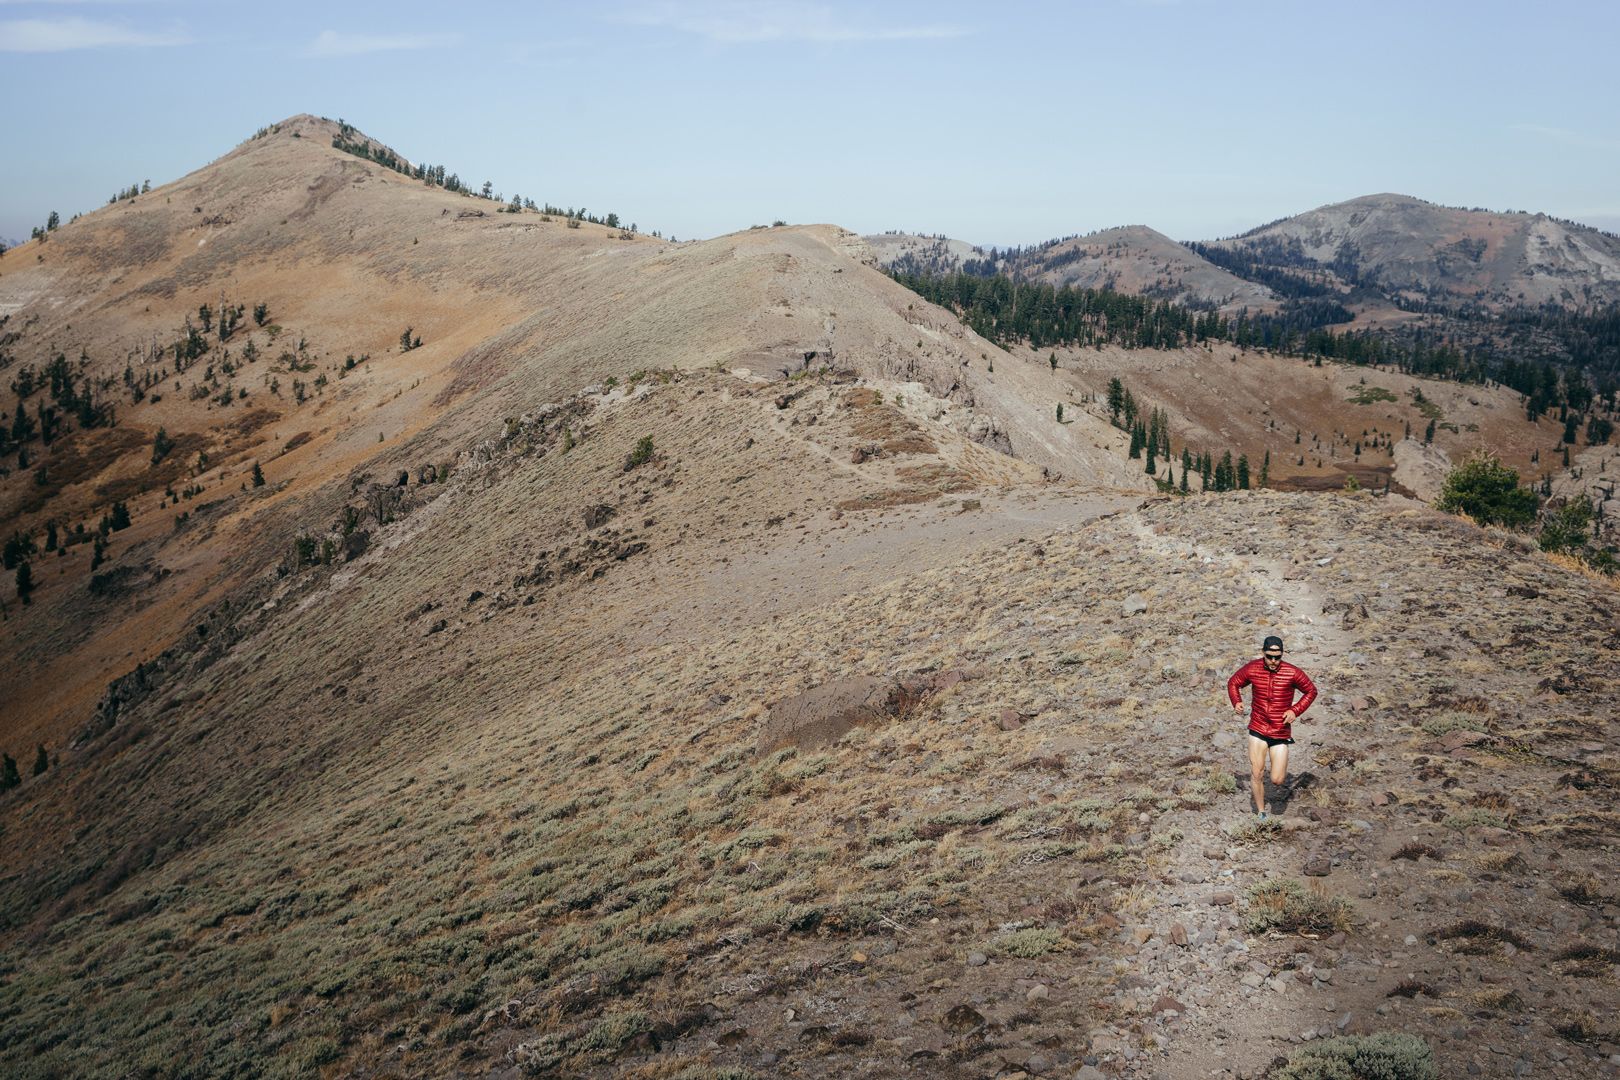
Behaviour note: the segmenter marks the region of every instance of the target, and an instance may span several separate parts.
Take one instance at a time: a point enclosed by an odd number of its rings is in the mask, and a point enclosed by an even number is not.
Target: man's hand
[[[1283,722],[1287,724],[1292,724],[1297,718],[1296,714],[1291,708],[1284,712]]]
[[[1243,715],[1245,710],[1242,703],[1238,703],[1233,706],[1234,713],[1239,716]]]

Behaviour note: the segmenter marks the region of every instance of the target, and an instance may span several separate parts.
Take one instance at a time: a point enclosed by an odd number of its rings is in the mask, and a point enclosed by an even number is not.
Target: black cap
[[[1283,642],[1280,637],[1274,635],[1265,637],[1263,643],[1263,650],[1275,647],[1280,650],[1283,649]]]

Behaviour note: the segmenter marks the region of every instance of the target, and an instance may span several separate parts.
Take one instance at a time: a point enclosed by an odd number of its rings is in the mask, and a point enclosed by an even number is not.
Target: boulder
[[[858,676],[834,681],[783,699],[771,705],[758,739],[757,750],[761,755],[789,745],[804,749],[829,745],[857,726],[881,726],[897,716],[906,702],[915,700],[915,695],[909,694],[893,679]]]
[[[985,1017],[970,1005],[964,1003],[954,1007],[946,1013],[941,1022],[942,1026],[948,1031],[954,1034],[966,1034],[983,1028],[986,1023]]]

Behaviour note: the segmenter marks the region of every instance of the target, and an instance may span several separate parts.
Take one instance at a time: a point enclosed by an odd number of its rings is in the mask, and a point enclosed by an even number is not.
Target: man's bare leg
[[[1251,786],[1255,812],[1261,813],[1266,811],[1264,787],[1266,770],[1267,743],[1262,739],[1251,734],[1249,738],[1249,755],[1251,767]]]
[[[1271,779],[1274,787],[1279,787],[1284,784],[1287,774],[1287,765],[1289,754],[1289,746],[1285,742],[1270,747],[1271,763]]]

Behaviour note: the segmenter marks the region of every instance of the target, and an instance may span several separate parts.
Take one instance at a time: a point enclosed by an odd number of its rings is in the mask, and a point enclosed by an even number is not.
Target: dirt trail
[[[1133,518],[1132,524],[1137,537],[1148,552],[1166,558],[1182,559],[1195,558],[1211,563],[1223,565],[1244,576],[1251,587],[1268,596],[1268,605],[1276,609],[1275,625],[1284,629],[1289,652],[1320,660],[1332,659],[1350,651],[1350,637],[1323,615],[1323,598],[1310,582],[1285,561],[1170,537],[1157,532],[1140,518]]]

